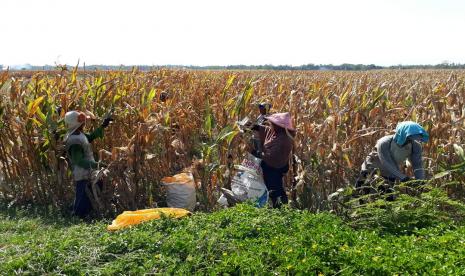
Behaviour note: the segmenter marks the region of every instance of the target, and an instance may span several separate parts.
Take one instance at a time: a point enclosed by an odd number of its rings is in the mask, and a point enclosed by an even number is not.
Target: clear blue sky
[[[61,63],[76,64],[78,60],[87,64],[137,64],[158,65],[171,64],[194,65],[263,64],[285,64],[298,65],[310,63],[357,63],[385,65],[408,64],[436,64],[444,61],[465,63],[465,0],[311,0],[304,1],[246,0],[227,1],[219,0],[174,0],[156,1],[134,0],[130,1],[84,0],[2,0],[0,12],[3,23],[0,45],[0,64],[10,65],[28,63],[35,65]]]

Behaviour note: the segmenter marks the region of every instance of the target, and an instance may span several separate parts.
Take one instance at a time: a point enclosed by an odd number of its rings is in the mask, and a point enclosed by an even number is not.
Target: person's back
[[[270,166],[277,169],[285,167],[288,163],[293,146],[293,142],[292,137],[289,137],[289,135],[284,128],[274,126],[273,128],[269,127],[265,127],[260,130],[263,144],[263,150],[262,159]]]
[[[398,124],[395,135],[391,135],[385,136],[378,140],[373,150],[367,157],[362,165],[361,174],[357,182],[358,187],[363,185],[367,176],[379,171],[380,175],[387,180],[393,182],[397,180],[406,181],[410,179],[405,173],[400,170],[400,166],[408,159],[412,165],[416,179],[425,179],[425,174],[422,162],[422,149],[421,142],[427,142],[429,137],[425,130],[419,124],[412,122],[403,122]]]
[[[255,129],[259,131],[262,145],[262,152],[257,152],[255,148],[254,155],[262,159],[261,165],[263,173],[265,184],[270,192],[270,197],[272,201],[273,207],[279,207],[281,203],[288,203],[288,198],[284,188],[283,179],[284,174],[289,170],[289,162],[293,146],[293,136],[295,132],[290,115],[289,113],[276,113],[266,117],[268,121],[269,126],[256,126]]]
[[[73,173],[73,177],[74,181],[78,181],[88,179],[91,173],[91,169],[86,166],[80,165],[83,163],[76,160],[77,151],[81,151],[82,158],[91,164],[96,163],[94,158],[93,153],[92,147],[87,137],[84,133],[80,132],[75,134],[71,134],[66,141],[66,151],[68,154],[70,161],[71,168]]]

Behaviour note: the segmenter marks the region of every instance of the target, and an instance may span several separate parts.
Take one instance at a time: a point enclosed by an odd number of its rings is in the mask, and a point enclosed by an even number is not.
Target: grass
[[[383,275],[406,274],[465,274],[465,227],[457,224],[439,224],[406,234],[381,232],[374,228],[353,229],[338,217],[327,213],[314,214],[304,211],[285,209],[280,210],[258,209],[248,205],[239,206],[213,213],[197,213],[190,217],[178,220],[164,219],[147,223],[114,233],[107,232],[105,228],[108,221],[86,223],[68,218],[48,216],[31,216],[20,212],[13,215],[4,210],[0,214],[0,275],[23,274],[141,274],[145,273],[158,274],[265,274]]]

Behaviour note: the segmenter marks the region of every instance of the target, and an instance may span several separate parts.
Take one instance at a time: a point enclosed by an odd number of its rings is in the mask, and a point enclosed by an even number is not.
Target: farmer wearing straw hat
[[[285,191],[283,183],[283,176],[289,171],[289,162],[293,146],[293,138],[295,134],[295,130],[292,123],[291,115],[287,112],[285,113],[277,113],[267,116],[266,117],[268,125],[256,125],[252,127],[253,130],[257,130],[259,133],[260,141],[262,146],[261,151],[253,150],[252,153],[256,156],[262,159],[261,165],[263,173],[265,184],[270,192],[273,208],[280,207],[281,203],[288,204],[288,198]]]
[[[99,167],[99,163],[95,161],[91,145],[92,141],[98,138],[103,138],[103,131],[109,124],[112,120],[111,116],[107,116],[101,125],[90,134],[83,133],[83,129],[88,118],[83,112],[75,111],[70,111],[65,114],[65,119],[64,119],[67,130],[64,140],[73,175],[73,178],[76,184],[75,200],[74,202],[73,213],[82,218],[86,217],[92,209],[91,203],[86,194],[86,188],[90,183],[90,177],[92,170]]]
[[[398,124],[394,135],[390,135],[383,137],[377,141],[376,145],[372,152],[368,155],[362,166],[361,173],[355,187],[362,187],[365,183],[366,179],[378,171],[383,178],[389,182],[402,181],[402,182],[409,181],[410,177],[403,173],[399,168],[408,158],[412,165],[415,178],[420,180],[425,179],[425,173],[422,162],[422,148],[421,143],[429,141],[429,136],[425,129],[417,123],[409,121],[405,121]]]

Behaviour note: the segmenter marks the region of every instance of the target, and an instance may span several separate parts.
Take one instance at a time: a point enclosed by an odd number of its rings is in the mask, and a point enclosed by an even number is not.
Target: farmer
[[[377,141],[376,145],[372,152],[368,155],[362,165],[361,172],[355,187],[360,187],[364,186],[366,179],[378,171],[384,179],[391,183],[398,181],[404,182],[412,179],[399,169],[400,165],[404,164],[408,158],[412,165],[415,178],[420,180],[425,179],[425,173],[422,162],[422,148],[421,143],[429,141],[429,136],[425,129],[417,123],[409,121],[405,121],[398,124],[394,135],[390,135],[383,137]]]
[[[287,112],[285,113],[277,113],[266,116],[267,121],[266,126],[264,125],[255,124],[251,129],[258,131],[261,144],[261,151],[250,147],[252,153],[257,157],[262,159],[261,165],[263,172],[263,177],[271,199],[273,208],[280,207],[282,203],[287,204],[288,202],[288,198],[285,191],[283,181],[283,176],[289,171],[289,161],[291,154],[295,132],[290,114]]]
[[[259,103],[258,106],[259,111],[260,115],[257,117],[256,121],[256,125],[260,126],[264,126],[267,121],[267,116],[270,115],[270,110],[272,106],[270,103]],[[256,129],[253,133],[253,138],[252,136],[254,150],[258,152],[262,152],[263,151],[262,147],[262,143],[258,129],[257,127]]]
[[[77,111],[70,111],[65,114],[65,123],[67,130],[67,132],[64,139],[69,160],[70,160],[73,177],[76,187],[75,198],[73,210],[74,214],[84,219],[90,212],[92,208],[91,203],[86,194],[86,188],[90,183],[90,177],[92,170],[99,167],[99,163],[95,161],[91,145],[92,141],[98,138],[103,138],[103,131],[109,124],[112,120],[111,116],[106,117],[100,127],[94,130],[90,135],[83,132],[87,117],[84,113]]]
[[[259,103],[258,106],[259,111],[260,115],[257,118],[257,124],[260,125],[264,124],[267,121],[266,116],[269,115],[272,105],[269,103],[263,102],[265,103]]]

